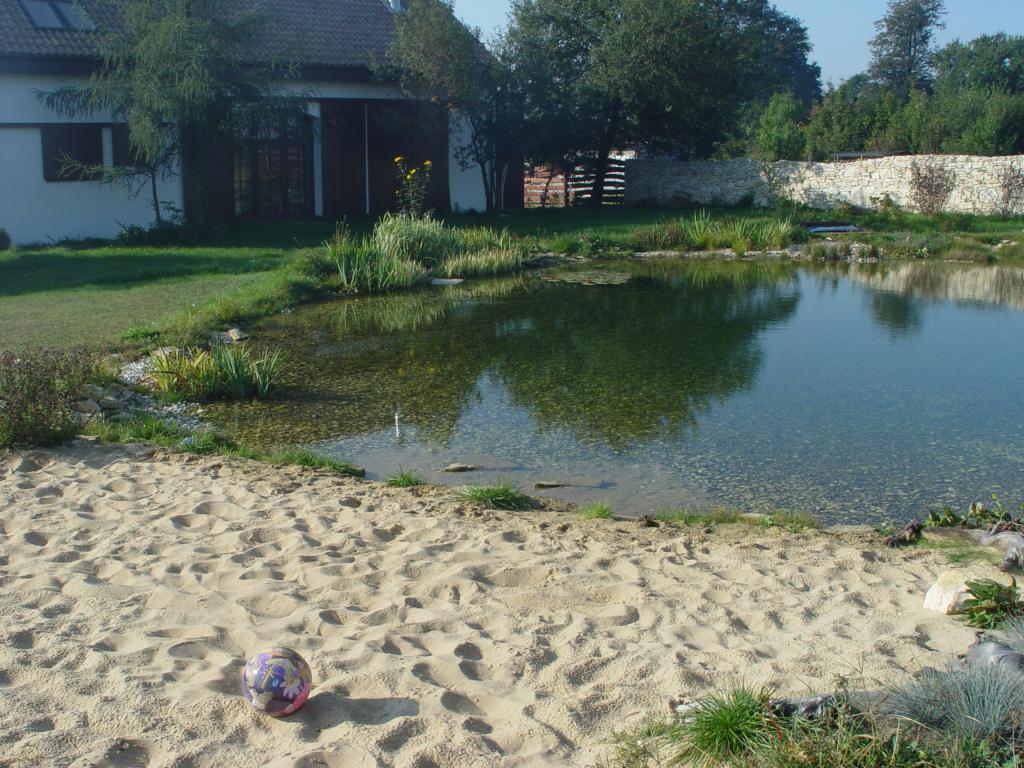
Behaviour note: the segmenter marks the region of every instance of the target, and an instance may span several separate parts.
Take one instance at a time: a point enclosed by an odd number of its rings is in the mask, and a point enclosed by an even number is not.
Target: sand
[[[922,609],[923,594],[945,566],[935,553],[881,551],[865,531],[787,532],[727,526],[707,531],[576,520],[556,510],[522,513],[480,512],[450,501],[446,490],[401,491],[303,470],[79,443],[66,449],[0,455],[0,764],[15,766],[439,766],[590,766],[603,760],[611,730],[666,711],[669,697],[690,697],[739,677],[799,693],[831,689],[834,676],[854,674],[869,682],[892,679],[963,650],[973,634],[957,621]],[[253,713],[238,695],[239,671],[246,656],[275,643],[293,646],[310,660],[315,690],[304,711],[276,722]]]

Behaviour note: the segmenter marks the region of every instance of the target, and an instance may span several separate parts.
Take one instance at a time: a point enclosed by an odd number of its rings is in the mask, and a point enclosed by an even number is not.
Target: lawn
[[[316,294],[318,286],[296,268],[298,251],[319,246],[336,231],[334,221],[240,224],[215,232],[199,246],[142,247],[104,243],[63,244],[19,249],[0,255],[0,348],[93,346],[114,347],[124,343],[125,336],[137,341],[147,331],[173,329],[166,338],[173,341],[198,338],[206,328],[272,312]],[[869,232],[851,238],[872,243],[898,258],[952,258],[979,262],[1024,263],[1024,218],[1008,219],[954,215],[926,216],[895,211],[887,213],[714,209],[713,218],[760,221],[792,217],[794,221],[841,219],[859,224]],[[674,221],[691,218],[695,211],[636,208],[558,209],[521,211],[499,216],[459,215],[445,218],[451,226],[507,229],[535,252],[565,252],[592,256],[606,250],[627,250],[650,238],[637,238],[638,233],[667,232],[671,243]],[[353,233],[368,233],[373,220],[357,217],[346,222]],[[993,250],[1006,240],[1016,243]]]

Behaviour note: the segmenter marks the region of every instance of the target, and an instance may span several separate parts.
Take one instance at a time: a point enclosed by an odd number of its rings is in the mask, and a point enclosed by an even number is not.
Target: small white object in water
[[[460,285],[465,281],[462,279],[448,279],[436,278],[431,280],[431,285],[436,286],[449,286]]]

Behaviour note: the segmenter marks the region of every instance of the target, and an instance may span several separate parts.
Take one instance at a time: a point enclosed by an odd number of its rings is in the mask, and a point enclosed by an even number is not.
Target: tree
[[[980,37],[967,43],[956,41],[937,51],[934,56],[936,90],[953,90],[982,89],[992,92],[1024,94],[1024,36],[1009,36],[1004,33]]]
[[[451,0],[412,0],[405,11],[396,17],[396,34],[388,52],[388,63],[377,72],[384,79],[397,81],[403,92],[411,96],[428,98],[431,103],[447,109],[456,121],[464,120],[468,126],[454,148],[456,156],[465,169],[477,165],[481,171],[488,212],[502,208],[506,173],[514,158],[518,134],[519,110],[508,68],[483,45],[479,31],[469,29],[455,17]]]
[[[102,64],[85,86],[67,85],[44,95],[44,102],[62,114],[73,115],[108,110],[127,121],[129,145],[138,167],[149,170],[149,178],[175,164],[181,163],[185,185],[186,212],[192,225],[205,226],[205,171],[226,148],[262,127],[279,130],[300,113],[305,96],[280,94],[271,84],[291,76],[289,68],[274,63],[258,64],[250,53],[265,20],[253,11],[226,14],[219,0],[124,0],[120,5],[122,26],[104,33],[98,41]]]
[[[759,120],[756,136],[757,153],[763,161],[790,160],[802,160],[805,153],[805,135],[800,123],[804,115],[804,108],[792,93],[783,93],[774,95]]]
[[[873,79],[887,89],[905,99],[913,89],[927,90],[931,86],[933,71],[933,39],[936,30],[944,28],[945,0],[889,0],[887,14],[875,24],[877,32],[871,42],[872,60],[869,72]]]
[[[571,166],[582,162],[592,165],[595,181],[592,204],[601,205],[609,151],[635,142],[679,158],[708,157],[739,128],[740,117],[752,101],[767,102],[776,91],[795,91],[809,104],[819,92],[819,70],[806,61],[810,48],[804,27],[765,0],[515,0],[503,46],[523,93],[529,158]]]

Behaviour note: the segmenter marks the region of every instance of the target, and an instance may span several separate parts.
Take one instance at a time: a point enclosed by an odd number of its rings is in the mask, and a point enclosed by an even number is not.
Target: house
[[[372,76],[371,61],[382,61],[394,33],[394,15],[401,12],[399,0],[262,0],[260,7],[267,17],[261,39],[252,41],[254,57],[273,55],[288,61],[298,76],[281,85],[307,98],[306,114],[310,129],[294,135],[263,135],[220,155],[218,162],[203,169],[202,215],[207,222],[376,215],[394,205],[394,157],[401,154],[414,162],[430,159],[435,165],[428,204],[436,210],[480,210],[486,205],[479,169],[464,169],[453,157],[464,124],[448,116],[425,122],[415,103]],[[154,217],[146,190],[137,195],[93,180],[68,178],[63,157],[90,164],[123,165],[126,129],[113,114],[94,114],[69,120],[49,110],[38,97],[64,83],[82,82],[98,65],[97,34],[119,24],[119,0],[0,0],[0,225],[20,244],[72,238],[113,237],[126,225],[151,225]],[[158,182],[158,199],[188,214],[181,170]],[[515,202],[517,179],[509,179],[510,197]]]

